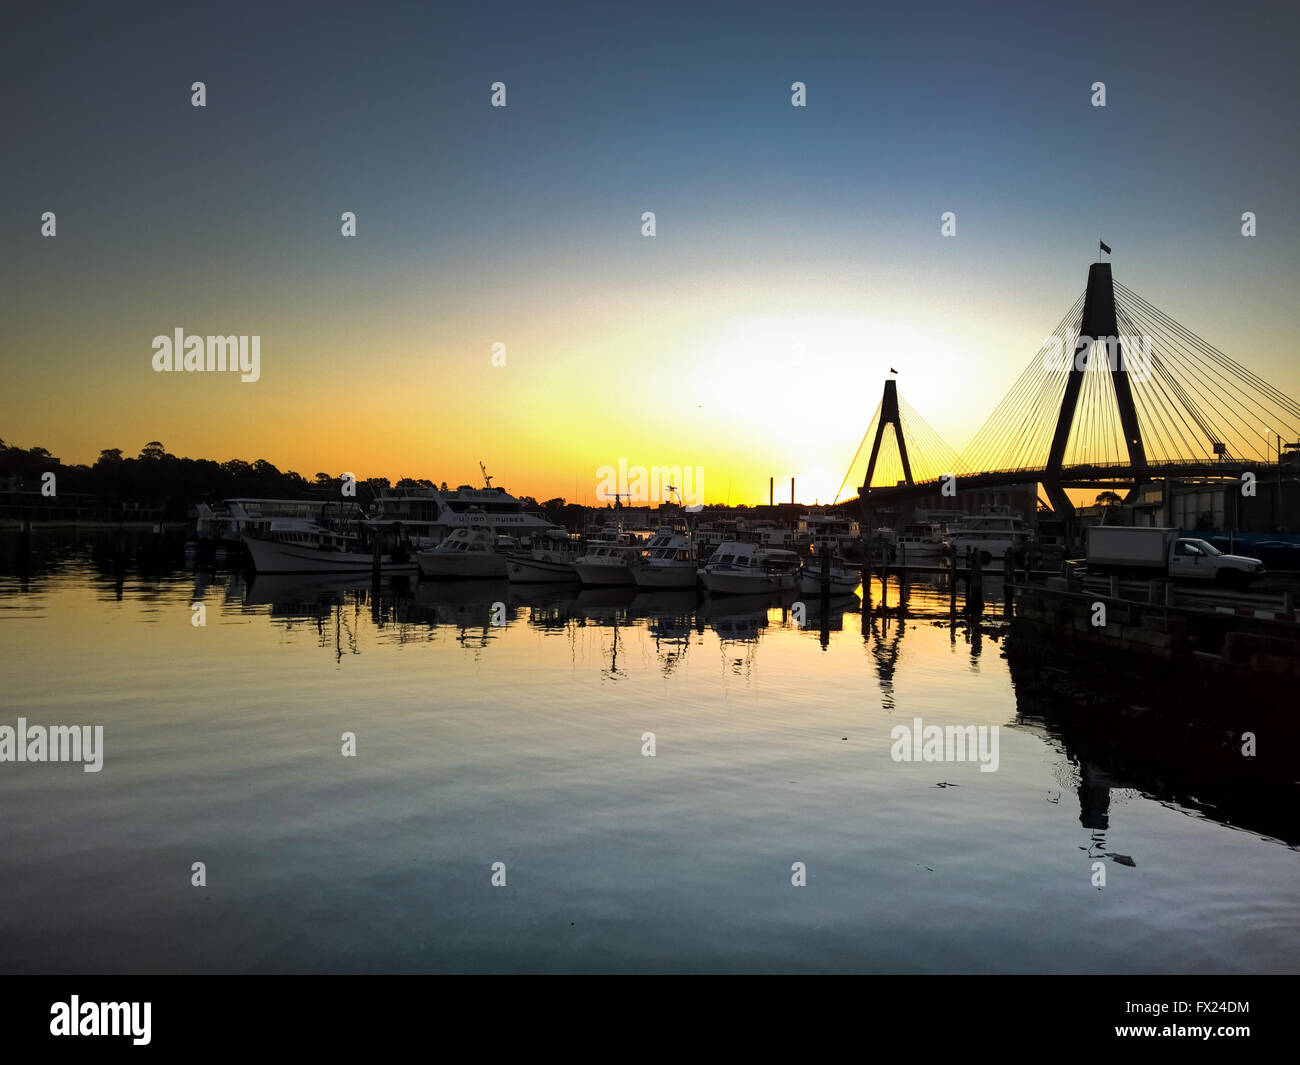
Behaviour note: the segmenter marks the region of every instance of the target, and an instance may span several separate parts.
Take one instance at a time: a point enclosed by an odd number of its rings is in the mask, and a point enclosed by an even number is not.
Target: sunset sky
[[[1112,245],[1115,277],[1292,396],[1300,395],[1293,326],[1300,259],[1294,5],[1005,5],[993,16],[975,4],[218,4],[192,9],[45,4],[7,8],[0,29],[0,114],[4,129],[0,438],[85,463],[112,446],[133,454],[154,438],[178,456],[265,459],[284,469],[478,483],[478,461],[515,493],[592,503],[603,464],[702,466],[708,502],[765,502],[769,475],[805,502],[833,498],[894,366],[903,398],[960,451],[1083,289],[1100,237]],[[260,334],[262,378],[153,372],[151,339],[180,327],[193,334]],[[940,237],[941,212],[957,213],[957,236]],[[791,107],[793,81],[807,83],[807,108]],[[1258,237],[1241,236],[1242,212],[1257,213]],[[340,235],[342,212],[357,213],[357,237]],[[192,82],[206,82],[207,107],[191,107]],[[1106,83],[1107,107],[1090,106],[1092,82]],[[641,212],[656,212],[657,236],[641,236]],[[57,237],[40,236],[44,211],[57,213]],[[507,84],[507,107],[489,106],[495,81]],[[495,342],[506,344],[506,366],[491,365]]]

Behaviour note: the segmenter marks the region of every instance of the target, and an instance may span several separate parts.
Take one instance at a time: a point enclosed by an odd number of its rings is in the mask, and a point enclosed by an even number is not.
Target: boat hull
[[[369,573],[373,570],[374,560],[371,554],[323,550],[301,545],[284,544],[245,536],[243,543],[256,573],[293,574],[318,573]],[[416,572],[416,560],[408,557],[395,560],[391,554],[380,555],[380,571],[385,574],[410,574]]]
[[[829,595],[843,595],[855,591],[861,581],[858,575],[831,573],[829,583]],[[804,594],[821,594],[823,590],[820,573],[812,571],[802,573],[799,578],[799,590]]]
[[[573,564],[573,568],[582,584],[590,586],[633,586],[635,583],[630,566],[623,564],[603,564],[590,561],[580,561]]]
[[[507,561],[503,555],[486,552],[481,553],[451,552],[442,553],[435,551],[421,553],[417,556],[420,574],[432,580],[508,580]]]
[[[692,564],[659,566],[651,565],[641,565],[632,570],[633,579],[638,587],[652,589],[694,589],[699,581],[696,567]]]
[[[701,572],[701,578],[707,590],[712,594],[735,595],[758,594],[791,590],[795,587],[797,579],[795,574],[779,574],[724,572],[711,573],[706,570]]]
[[[520,556],[506,555],[507,576],[512,582],[527,583],[573,583],[579,580],[573,562],[519,555]]]

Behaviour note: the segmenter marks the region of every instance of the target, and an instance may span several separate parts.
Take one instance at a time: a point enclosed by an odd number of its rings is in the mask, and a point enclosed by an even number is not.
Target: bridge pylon
[[[1120,346],[1110,263],[1095,262],[1090,267],[1078,337],[1091,343],[1100,340],[1115,343],[1115,362],[1106,361],[1113,385],[1130,464],[1137,470],[1146,466],[1145,452],[1127,369],[1127,363]],[[1043,484],[1054,511],[1066,517],[1073,516],[1073,507],[1060,483],[1060,475],[1087,366],[1078,366],[1078,348],[1065,354],[1071,361],[1064,395],[1046,465]],[[1094,351],[1089,358],[1096,358],[1098,353]]]
[[[908,486],[914,484],[905,440],[902,432],[896,380],[890,378],[885,381],[880,410],[880,416],[861,493],[864,498],[870,490],[877,462],[884,431],[887,424],[893,427],[906,483]]]

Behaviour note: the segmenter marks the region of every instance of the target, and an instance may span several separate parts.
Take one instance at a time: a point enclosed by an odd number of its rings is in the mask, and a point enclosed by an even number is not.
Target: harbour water
[[[689,593],[584,592],[491,584],[367,586],[366,579],[248,578],[234,571],[203,571],[71,538],[43,545],[25,577],[7,551],[0,583],[1,723],[103,725],[103,770],[89,774],[76,764],[0,762],[0,970],[7,972],[1274,972],[1300,969],[1300,822],[1293,773],[1270,769],[1243,784],[1224,769],[1241,755],[1228,735],[1198,745],[1141,722],[1160,710],[1154,692],[1117,693],[1110,706],[1063,714],[1072,681],[1016,667],[995,601],[982,622],[949,617],[947,592],[933,584],[872,589],[868,601],[711,600]],[[998,727],[997,763],[895,761],[894,728],[923,724]],[[356,756],[342,756],[344,733],[356,735]],[[194,886],[193,863],[204,862],[206,884]]]

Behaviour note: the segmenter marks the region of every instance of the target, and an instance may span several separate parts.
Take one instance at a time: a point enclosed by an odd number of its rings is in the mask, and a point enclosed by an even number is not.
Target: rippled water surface
[[[950,618],[944,589],[913,583],[901,612],[898,588],[822,605],[504,586],[359,587],[349,582],[150,568],[71,546],[25,577],[0,577],[4,723],[103,724],[104,768],[0,762],[0,967],[5,971],[1295,971],[1300,948],[1299,839],[1291,780],[1261,781],[1261,798],[1228,789],[1213,756],[1200,765],[1165,732],[1058,721],[1058,706],[1011,669],[997,603],[980,625]],[[923,723],[999,726],[998,766],[892,760],[892,727]],[[341,756],[342,733],[356,733],[356,757]],[[191,886],[193,862],[206,863],[207,886]],[[792,885],[794,862],[806,865],[806,887]],[[495,862],[505,863],[506,886],[491,884]],[[192,603],[204,604],[206,625],[192,625]]]

